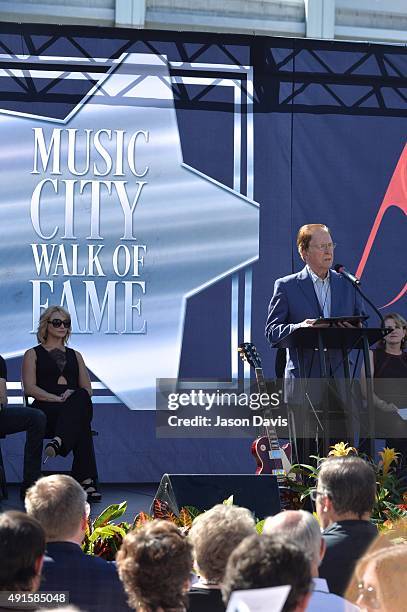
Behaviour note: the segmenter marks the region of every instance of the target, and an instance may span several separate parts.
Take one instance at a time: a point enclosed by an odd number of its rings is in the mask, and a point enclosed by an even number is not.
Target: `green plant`
[[[116,554],[120,547],[123,539],[130,530],[140,528],[144,523],[157,519],[170,520],[186,533],[188,532],[192,524],[193,519],[202,512],[193,506],[187,506],[182,508],[177,516],[169,509],[168,504],[159,500],[154,500],[153,507],[153,516],[143,512],[138,513],[131,524],[123,521],[116,523],[114,521],[121,517],[127,511],[127,502],[125,501],[120,504],[113,504],[104,509],[101,514],[94,519],[88,518],[87,528],[82,546],[85,553],[98,556],[110,561],[115,559]]]
[[[126,511],[127,507],[127,502],[125,501],[120,504],[113,504],[104,509],[100,515],[94,519],[88,518],[87,528],[82,546],[85,553],[102,557],[107,560],[114,560],[117,552],[121,545],[123,539],[126,534],[132,527],[126,522],[113,523],[114,520],[121,517]]]
[[[100,556],[108,560],[114,559],[125,535],[132,529],[138,529],[147,522],[156,519],[170,520],[187,534],[195,517],[204,512],[192,506],[181,507],[178,515],[174,514],[166,503],[159,500],[153,500],[153,515],[142,512],[138,513],[131,524],[124,521],[115,522],[126,512],[127,502],[110,505],[95,519],[88,519],[88,525],[82,548],[88,554]],[[381,532],[393,531],[396,537],[407,541],[407,476],[397,469],[399,454],[393,449],[385,448],[379,454],[381,458],[377,463],[367,456],[363,456],[372,466],[376,473],[377,487],[377,497],[372,516],[372,520]],[[314,463],[293,465],[284,484],[285,486],[282,492],[283,504],[286,509],[298,509],[306,507],[312,511],[312,507],[309,501],[310,491],[316,487],[320,468],[326,457],[310,456]],[[340,456],[357,453],[356,449],[343,442],[332,446],[329,455]],[[264,520],[256,522],[256,531],[261,534],[264,524]],[[233,494],[222,503],[233,504]]]
[[[401,520],[407,520],[407,476],[398,470],[399,453],[392,448],[385,448],[379,454],[381,458],[377,463],[366,457],[375,470],[377,483],[377,497],[372,516],[372,520],[378,526],[379,530],[390,528],[392,524]]]
[[[377,494],[372,516],[372,521],[380,531],[392,529],[394,525],[400,521],[407,521],[407,476],[398,470],[399,453],[394,449],[384,448],[379,454],[380,458],[377,462],[365,455],[361,456],[370,463],[375,471],[377,484]],[[327,458],[316,456],[309,457],[315,460],[315,465],[305,464],[294,464],[284,484],[297,495],[297,504],[287,504],[292,509],[303,508],[307,503],[311,490],[316,487],[320,467]],[[341,442],[331,447],[330,456],[346,456],[350,454],[358,454],[357,449],[350,447],[345,443]]]

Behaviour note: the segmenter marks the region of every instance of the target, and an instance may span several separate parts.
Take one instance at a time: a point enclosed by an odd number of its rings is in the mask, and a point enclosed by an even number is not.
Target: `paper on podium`
[[[398,411],[398,412],[400,416],[403,420],[407,420],[407,408],[400,408]]]
[[[282,586],[266,588],[246,590],[237,591],[233,592],[229,600],[226,612],[281,612],[292,586],[288,585]]]

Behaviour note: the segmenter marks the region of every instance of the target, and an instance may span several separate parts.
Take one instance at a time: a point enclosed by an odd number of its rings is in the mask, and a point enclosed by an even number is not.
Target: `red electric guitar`
[[[274,474],[279,482],[283,482],[291,469],[291,463],[289,457],[291,457],[291,447],[288,443],[281,448],[274,425],[272,423],[269,425],[264,425],[264,433],[255,439],[251,447],[251,451],[255,458],[257,463],[256,474]],[[253,343],[243,343],[237,348],[243,360],[248,362],[254,368],[258,387],[260,394],[264,393],[268,393],[261,364],[261,359]],[[269,413],[266,417],[270,423]],[[269,412],[272,413],[272,408]]]

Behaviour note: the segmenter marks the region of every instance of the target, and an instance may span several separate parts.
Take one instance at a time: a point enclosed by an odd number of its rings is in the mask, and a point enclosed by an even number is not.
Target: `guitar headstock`
[[[253,368],[261,368],[261,359],[254,344],[246,342],[239,345],[238,350],[243,361],[247,361]]]

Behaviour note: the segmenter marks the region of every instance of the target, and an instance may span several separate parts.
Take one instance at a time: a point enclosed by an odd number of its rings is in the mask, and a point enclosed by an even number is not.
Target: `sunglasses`
[[[63,320],[56,318],[55,319],[49,320],[48,323],[49,323],[55,328],[59,328],[62,326],[61,325],[66,329],[70,328],[71,324],[71,321],[69,320]]]

